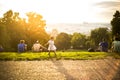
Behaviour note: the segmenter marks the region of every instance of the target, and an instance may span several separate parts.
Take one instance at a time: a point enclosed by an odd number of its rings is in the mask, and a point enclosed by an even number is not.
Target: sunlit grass
[[[75,51],[71,52],[73,51],[70,52],[66,51],[68,52],[57,51],[59,52],[55,52],[57,53],[57,57],[55,57],[53,52],[52,51],[49,58],[48,52],[41,52],[37,53],[29,52],[24,53],[10,52],[4,52],[0,53],[0,60],[48,60],[52,58],[56,58],[58,60],[62,59],[69,60],[89,60],[100,59],[104,59],[110,57],[120,59],[120,55],[119,55],[115,53],[98,52],[94,52],[80,51]]]

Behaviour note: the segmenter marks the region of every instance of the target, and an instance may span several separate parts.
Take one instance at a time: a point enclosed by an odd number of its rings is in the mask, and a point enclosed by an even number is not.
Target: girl
[[[51,37],[47,44],[49,44],[48,49],[49,53],[48,54],[50,57],[50,52],[53,51],[55,55],[56,56],[57,56],[56,53],[56,46],[54,44],[54,39],[55,38]]]

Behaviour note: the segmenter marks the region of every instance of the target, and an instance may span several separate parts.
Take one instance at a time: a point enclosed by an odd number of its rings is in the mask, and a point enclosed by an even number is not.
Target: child
[[[53,51],[55,55],[56,56],[57,56],[56,53],[56,48],[54,44],[54,39],[55,38],[51,37],[47,44],[49,44],[48,49],[49,53],[48,54],[50,57],[50,52]]]

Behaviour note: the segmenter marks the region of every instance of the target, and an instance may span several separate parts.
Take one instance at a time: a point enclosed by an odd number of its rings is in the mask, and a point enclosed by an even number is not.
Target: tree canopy
[[[24,39],[29,46],[29,50],[30,49],[34,41],[35,42],[37,40],[38,40],[42,43],[41,44],[45,43],[48,39],[49,36],[48,35],[45,31],[44,26],[45,28],[46,23],[45,19],[44,21],[42,15],[32,12],[27,13],[28,21],[25,19],[20,17],[18,12],[14,12],[11,10],[8,11],[2,15],[4,16],[0,18],[0,45],[2,45],[4,47],[5,51],[16,51],[17,49],[17,45],[21,39]]]
[[[99,42],[100,42],[104,39],[106,39],[108,42],[110,39],[110,34],[108,30],[108,28],[97,28],[93,30],[92,29],[90,36],[91,40],[93,41],[95,46],[98,46]]]
[[[35,40],[39,40],[40,44],[43,44],[47,42],[50,36],[50,35],[51,34],[47,34],[45,30],[46,22],[43,18],[43,16],[34,12],[29,12],[26,14],[27,18],[28,19],[22,18],[21,19],[19,12],[14,12],[11,10],[10,10],[3,14],[3,17],[0,18],[0,45],[2,45],[5,51],[17,51],[17,44],[18,44],[20,40],[25,40],[27,45],[28,45],[28,50],[31,50],[32,45],[37,41]],[[107,28],[100,28],[92,30],[90,35],[88,38],[86,35],[79,33],[76,32],[71,35],[64,32],[63,32],[59,34],[58,35],[58,31],[55,29],[52,31],[51,36],[57,37],[56,38],[55,42],[57,49],[68,49],[72,46],[74,47],[72,48],[79,49],[85,47],[87,48],[91,46],[92,43],[92,46],[98,46],[99,42],[102,41],[103,38],[107,39],[109,42],[110,38],[110,34]],[[112,21],[111,20],[112,28],[112,35],[116,35],[118,33],[120,36],[120,13],[119,11],[115,11],[117,12],[113,15],[114,17]]]
[[[56,38],[55,43],[58,49],[60,50],[63,49],[61,50],[69,49],[71,44],[70,41],[71,39],[70,37],[67,33],[63,33],[63,32],[59,34],[58,35]]]
[[[111,25],[112,25],[112,36],[116,36],[116,35],[119,35],[120,36],[120,12],[118,11],[115,12],[115,14],[113,15],[113,18],[111,22]],[[119,38],[120,38],[120,37]]]
[[[71,43],[73,47],[74,48],[78,48],[78,49],[84,46],[85,46],[86,36],[80,33],[75,32],[72,36]]]

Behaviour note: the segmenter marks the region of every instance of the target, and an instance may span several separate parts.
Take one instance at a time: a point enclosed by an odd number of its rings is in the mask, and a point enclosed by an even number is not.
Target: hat
[[[36,42],[38,43],[40,41],[37,40]]]

